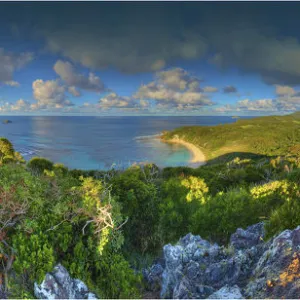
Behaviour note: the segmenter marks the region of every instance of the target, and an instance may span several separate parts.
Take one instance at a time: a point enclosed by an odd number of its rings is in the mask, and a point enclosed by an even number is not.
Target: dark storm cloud
[[[127,73],[155,71],[181,60],[205,59],[223,69],[235,67],[244,72],[259,73],[268,84],[281,84],[294,85],[300,83],[300,47],[298,30],[300,23],[298,16],[300,3],[267,2],[243,3],[215,2],[204,3],[200,2],[134,2],[130,3],[118,2],[105,3],[101,2],[51,2],[27,3],[1,3],[0,18],[11,25],[11,32],[20,37],[31,35],[32,38],[43,40],[47,50],[59,54],[72,61],[93,69],[112,67]]]

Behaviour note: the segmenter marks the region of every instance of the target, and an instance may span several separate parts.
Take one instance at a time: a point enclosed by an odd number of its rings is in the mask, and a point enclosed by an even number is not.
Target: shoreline
[[[206,160],[205,156],[201,150],[198,147],[191,143],[184,141],[186,140],[181,139],[178,137],[174,137],[174,138],[167,140],[162,140],[165,142],[177,144],[179,144],[185,147],[189,150],[192,155],[192,157],[189,162],[190,163],[194,165],[196,167],[201,166],[206,164]]]

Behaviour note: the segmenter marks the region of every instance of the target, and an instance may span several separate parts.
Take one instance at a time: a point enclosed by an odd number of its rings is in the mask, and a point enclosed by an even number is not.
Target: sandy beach
[[[174,143],[183,145],[185,147],[192,153],[192,157],[190,161],[194,166],[200,166],[205,164],[206,162],[205,157],[202,151],[196,146],[191,143],[185,141],[177,137],[174,138],[166,141],[167,142]]]

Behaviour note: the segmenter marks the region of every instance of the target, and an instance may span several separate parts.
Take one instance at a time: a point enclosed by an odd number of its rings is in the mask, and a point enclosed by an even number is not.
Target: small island
[[[2,121],[3,124],[7,124],[12,123],[12,121],[7,119],[6,119]]]

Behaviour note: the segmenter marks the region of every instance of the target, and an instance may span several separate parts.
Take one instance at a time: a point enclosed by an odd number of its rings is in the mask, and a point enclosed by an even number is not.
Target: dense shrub
[[[123,229],[125,240],[125,247],[130,251],[138,250],[142,253],[148,251],[152,251],[157,248],[159,244],[158,229],[159,216],[158,205],[159,201],[158,194],[158,188],[153,181],[148,178],[140,167],[135,167],[129,169],[113,178],[110,182],[112,185],[112,193],[121,205],[121,212],[128,220]]]
[[[44,158],[34,157],[28,162],[27,167],[33,172],[37,174],[43,174],[44,170],[52,170],[53,168],[53,163],[50,161]]]
[[[162,238],[165,243],[170,242],[174,242],[184,235],[188,232],[191,219],[191,217],[196,210],[206,201],[206,196],[208,189],[204,181],[196,177],[191,176],[185,177],[172,178],[166,181],[162,185],[162,189],[161,194],[162,200],[160,204],[160,226]]]
[[[205,204],[198,208],[193,215],[189,228],[195,234],[199,234],[203,237],[214,241],[227,242],[230,235],[239,227],[245,227],[260,220],[257,215],[253,214],[253,207],[251,201],[251,196],[247,190],[241,188],[239,189],[233,189],[226,192],[219,192],[216,196],[208,198]]]
[[[17,163],[23,163],[25,162],[23,158],[20,153],[15,151],[13,146],[11,142],[5,138],[0,138],[0,165],[14,162]]]

